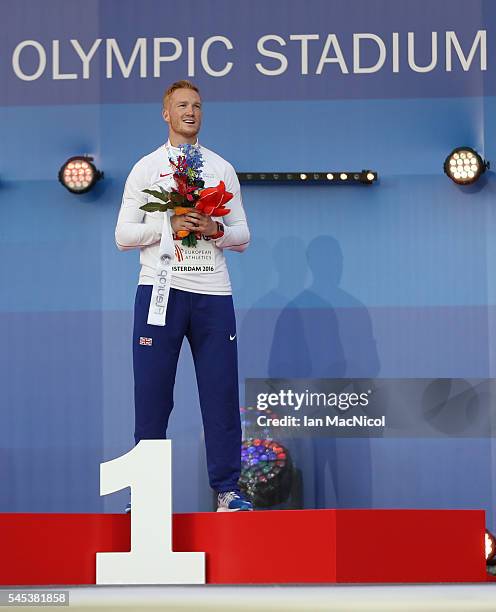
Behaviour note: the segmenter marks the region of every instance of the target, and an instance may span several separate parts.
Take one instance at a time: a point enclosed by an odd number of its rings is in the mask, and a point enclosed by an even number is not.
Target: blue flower
[[[185,157],[187,166],[189,168],[196,174],[199,174],[204,164],[204,161],[199,148],[189,144],[183,144],[179,146],[181,153]]]

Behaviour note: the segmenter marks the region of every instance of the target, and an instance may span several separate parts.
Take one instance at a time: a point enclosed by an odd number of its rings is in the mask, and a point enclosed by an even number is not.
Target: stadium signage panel
[[[256,60],[249,68],[269,77],[277,77],[289,71],[296,75],[325,75],[329,72],[338,71],[342,74],[370,74],[382,71],[394,73],[407,70],[422,74],[438,69],[451,72],[455,66],[465,71],[486,71],[488,63],[487,30],[478,30],[468,44],[463,45],[456,31],[431,32],[430,49],[421,49],[419,55],[429,57],[428,61],[420,62],[416,56],[415,32],[407,32],[405,42],[401,42],[399,32],[392,32],[387,36],[366,32],[353,33],[343,45],[338,34],[295,33],[285,37],[278,34],[266,34],[254,41]],[[246,59],[236,52],[236,41],[223,34],[199,39],[193,36],[180,38],[172,37],[136,38],[130,52],[126,53],[118,38],[98,38],[85,43],[75,38],[67,40],[55,40],[45,43],[32,39],[21,40],[14,47],[11,57],[11,69],[16,78],[25,81],[34,81],[47,75],[53,80],[91,79],[95,72],[100,73],[103,58],[105,79],[127,79],[134,75],[142,79],[163,77],[163,64],[186,61],[187,76],[193,78],[200,73],[215,78],[225,77]],[[401,60],[400,43],[406,47],[406,59]],[[223,59],[212,62],[214,47],[217,56],[222,53]],[[291,62],[286,51],[293,46],[291,54],[296,61]],[[71,71],[63,67],[67,59],[72,67]],[[344,52],[351,42],[351,54]],[[364,60],[366,46],[368,58]]]

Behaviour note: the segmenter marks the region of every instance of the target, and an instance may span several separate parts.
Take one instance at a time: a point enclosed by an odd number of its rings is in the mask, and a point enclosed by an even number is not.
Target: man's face
[[[194,144],[201,126],[202,113],[201,106],[201,99],[198,93],[192,89],[182,88],[174,91],[170,97],[163,111],[163,118],[169,124],[169,128],[171,140],[180,140],[174,144],[189,143]]]

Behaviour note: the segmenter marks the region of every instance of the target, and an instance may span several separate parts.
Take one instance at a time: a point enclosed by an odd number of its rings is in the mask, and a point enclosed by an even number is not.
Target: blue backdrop
[[[138,253],[121,253],[115,247],[113,234],[125,178],[134,162],[166,140],[166,127],[160,116],[161,96],[168,83],[193,73],[204,97],[204,124],[200,141],[232,162],[238,171],[357,169],[377,169],[381,182],[370,188],[332,187],[246,186],[243,195],[253,239],[248,252],[228,255],[238,320],[241,384],[245,377],[494,377],[496,368],[495,179],[490,172],[475,187],[460,189],[442,174],[443,159],[457,145],[473,145],[485,158],[496,160],[496,70],[494,65],[496,5],[483,1],[344,1],[160,2],[156,0],[90,0],[82,5],[55,0],[0,2],[3,19],[0,25],[0,202],[2,209],[0,260],[3,290],[0,296],[2,426],[0,430],[1,512],[82,512],[121,511],[125,493],[99,498],[99,463],[122,454],[132,447],[133,414],[131,352],[132,307],[138,274]],[[394,439],[296,439],[291,450],[303,474],[305,507],[485,508],[489,524],[494,528],[496,449],[493,438]],[[170,430],[175,464],[174,509],[180,511],[211,510],[198,402],[189,347],[183,346]],[[58,168],[71,155],[91,153],[106,177],[91,193],[76,198],[57,183]],[[413,71],[408,61],[408,32],[415,37],[414,61],[421,67],[436,62],[428,72]],[[77,40],[86,54],[95,45],[94,55],[85,67],[71,40]],[[127,79],[117,57],[116,47],[130,70]],[[205,52],[205,40],[218,35]],[[433,57],[432,32],[438,33]]]

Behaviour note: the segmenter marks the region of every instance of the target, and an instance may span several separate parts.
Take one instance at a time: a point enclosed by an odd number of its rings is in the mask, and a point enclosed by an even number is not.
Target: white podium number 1
[[[172,552],[172,513],[171,444],[170,440],[142,440],[128,453],[119,458],[100,464],[100,495],[106,495],[130,486],[132,507],[131,516],[131,552],[99,552],[96,556],[96,584],[205,584],[205,554],[201,552]]]

